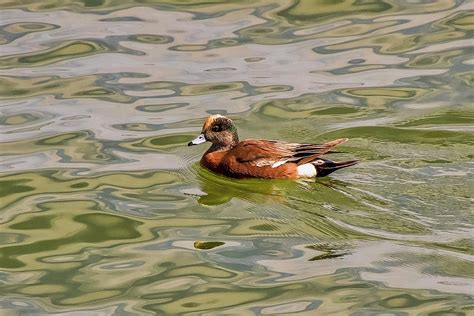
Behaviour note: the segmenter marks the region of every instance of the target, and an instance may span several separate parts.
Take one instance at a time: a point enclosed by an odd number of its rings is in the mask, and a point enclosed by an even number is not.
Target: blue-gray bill
[[[188,146],[191,146],[200,144],[206,142],[205,136],[202,134],[199,135],[193,140],[188,143]]]

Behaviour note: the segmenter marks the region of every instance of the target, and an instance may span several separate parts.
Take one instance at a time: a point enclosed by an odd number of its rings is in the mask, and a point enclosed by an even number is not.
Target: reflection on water
[[[249,314],[377,314],[466,315],[474,313],[472,201],[474,144],[473,64],[472,33],[474,28],[473,1],[245,1],[46,1],[3,1],[0,31],[0,148],[0,283],[0,308],[7,313],[36,314],[79,312],[122,315],[208,313]],[[225,179],[196,165],[205,148],[185,146],[200,129],[204,116],[218,113],[234,117],[242,137],[269,138],[305,142],[320,142],[339,137],[352,138],[334,156],[339,159],[358,157],[363,163],[328,178],[302,182]]]

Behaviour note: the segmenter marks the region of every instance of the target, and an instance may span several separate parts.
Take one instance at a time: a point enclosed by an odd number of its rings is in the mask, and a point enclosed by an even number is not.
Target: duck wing
[[[343,138],[321,144],[292,143],[270,140],[248,140],[242,141],[233,148],[230,153],[237,161],[237,162],[259,167],[268,166],[275,168],[289,162],[295,163],[299,165],[310,162],[331,150],[335,146],[346,142],[348,138]]]

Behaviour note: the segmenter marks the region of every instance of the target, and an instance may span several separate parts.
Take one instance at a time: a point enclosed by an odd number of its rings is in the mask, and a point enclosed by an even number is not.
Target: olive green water
[[[474,1],[426,1],[210,1],[108,0],[18,1],[8,0],[0,2],[0,132],[0,315],[170,315],[174,314],[213,315],[474,315],[474,218],[473,213],[474,101]],[[217,113],[234,118],[242,138],[265,138],[304,142],[321,142],[340,137],[351,138],[332,155],[333,159],[360,159],[362,163],[313,182],[229,180],[201,169],[197,163],[206,146],[185,146],[200,130],[204,117]]]

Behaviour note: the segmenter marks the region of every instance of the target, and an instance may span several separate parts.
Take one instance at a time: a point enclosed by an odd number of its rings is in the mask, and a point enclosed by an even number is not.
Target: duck
[[[210,142],[211,146],[204,154],[200,161],[201,166],[215,173],[232,178],[293,179],[324,177],[337,170],[357,164],[359,160],[350,160],[339,162],[335,162],[321,157],[336,146],[347,142],[349,138],[342,138],[320,144],[302,143],[297,143],[273,140],[257,139],[247,139],[240,142],[236,126],[231,119],[222,115],[216,114],[210,116],[205,119],[201,132],[195,139],[189,142],[187,146],[192,146]]]

